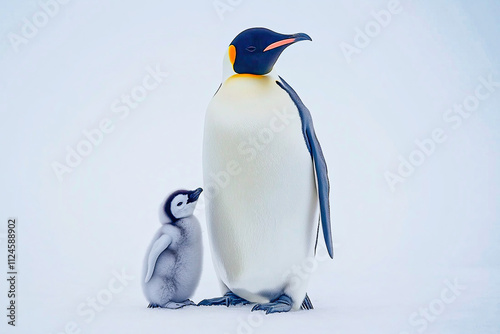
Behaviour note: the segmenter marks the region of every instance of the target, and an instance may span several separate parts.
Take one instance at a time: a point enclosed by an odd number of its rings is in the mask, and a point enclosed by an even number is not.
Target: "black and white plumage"
[[[199,305],[231,305],[256,303],[252,309],[273,313],[313,308],[307,293],[309,275],[297,276],[295,269],[314,259],[318,233],[318,209],[325,242],[329,255],[333,257],[329,196],[330,190],[326,160],[315,132],[311,114],[292,87],[273,72],[273,66],[285,48],[297,42],[311,40],[306,33],[280,34],[265,28],[250,28],[238,34],[230,44],[224,57],[222,83],[208,106],[205,121],[203,160],[204,177],[209,193],[206,204],[208,233],[215,270],[221,284],[223,296],[200,301]],[[223,191],[211,185],[218,182],[215,177],[231,165],[240,167],[224,185]]]
[[[193,191],[179,190],[169,195],[162,203],[160,210],[160,221],[162,226],[155,235],[147,251],[144,263],[144,279],[142,283],[144,295],[150,303],[148,307],[153,308],[158,307],[175,309],[194,304],[190,299],[196,288],[200,279],[202,267],[202,242],[201,229],[198,221],[193,214],[196,204],[203,189],[199,188]]]

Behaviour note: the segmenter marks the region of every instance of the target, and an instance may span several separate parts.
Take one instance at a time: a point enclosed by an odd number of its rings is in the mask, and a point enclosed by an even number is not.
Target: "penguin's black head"
[[[202,188],[198,188],[192,191],[186,190],[178,190],[169,195],[165,201],[160,214],[164,213],[168,217],[171,222],[177,221],[177,220],[191,216],[193,213],[198,199],[200,195],[203,190]]]
[[[229,47],[229,59],[235,72],[239,74],[246,74],[263,75],[270,72],[283,50],[290,45],[296,42],[304,40],[312,40],[307,34],[299,33],[290,35],[280,34],[265,28],[250,28],[237,35],[231,43]]]

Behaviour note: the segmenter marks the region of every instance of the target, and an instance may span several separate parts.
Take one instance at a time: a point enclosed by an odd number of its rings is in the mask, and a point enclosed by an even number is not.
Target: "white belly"
[[[313,165],[302,134],[300,117],[296,107],[286,92],[279,87],[271,77],[258,77],[241,76],[228,79],[213,98],[208,108],[205,123],[203,163],[208,227],[214,265],[220,280],[232,291],[253,302],[266,302],[277,292],[283,291],[289,287],[292,267],[302,265],[307,258],[313,256],[317,222],[317,199]],[[306,288],[301,287],[298,295],[302,299]]]

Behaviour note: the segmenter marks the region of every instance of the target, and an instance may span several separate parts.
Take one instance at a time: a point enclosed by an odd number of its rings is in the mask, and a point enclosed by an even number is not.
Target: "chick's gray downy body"
[[[188,298],[192,296],[198,284],[201,275],[202,261],[202,241],[200,224],[193,214],[197,199],[202,190],[200,188],[194,191],[178,191],[170,195],[164,202],[160,210],[161,227],[155,235],[147,251],[144,263],[143,293],[149,302],[149,307],[178,308],[195,304]]]

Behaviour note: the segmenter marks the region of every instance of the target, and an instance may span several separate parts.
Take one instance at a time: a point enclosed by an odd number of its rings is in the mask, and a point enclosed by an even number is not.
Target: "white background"
[[[355,32],[374,21],[372,12],[388,8],[388,1],[228,1],[232,9],[219,16],[212,1],[69,1],[16,51],[9,40],[42,8],[36,1],[2,2],[0,13],[0,132],[1,140],[0,247],[5,255],[7,217],[18,217],[18,318],[15,330],[6,324],[6,280],[0,282],[1,333],[62,333],[75,322],[80,333],[126,333],[169,332],[259,333],[307,331],[313,333],[498,333],[500,329],[500,233],[498,209],[499,181],[499,87],[456,129],[442,118],[446,111],[473,94],[482,77],[500,81],[499,4],[494,1],[401,1],[401,10],[349,63],[340,48],[342,42],[354,45]],[[334,261],[319,261],[308,290],[316,310],[268,316],[251,312],[249,308],[188,308],[176,311],[147,309],[140,287],[142,261],[147,245],[158,226],[157,209],[166,194],[178,188],[195,188],[202,185],[201,150],[205,109],[220,82],[223,53],[236,34],[252,26],[263,26],[282,33],[306,32],[314,42],[301,42],[287,49],[274,68],[293,86],[310,110],[330,169],[332,217],[336,255]],[[106,118],[114,120],[114,130],[60,182],[51,166],[55,162],[65,163],[68,146],[74,148],[85,138],[82,131],[96,128]],[[414,141],[428,139],[435,128],[443,129],[447,139],[392,192],[383,173],[397,173],[400,155],[406,159],[418,148]],[[170,75],[123,119],[110,109],[113,102],[142,83],[148,66],[158,66]],[[76,310],[92,298],[104,295],[115,270],[134,277],[91,321]],[[205,251],[204,270],[194,301],[219,295],[209,251],[202,199],[196,212],[204,232]],[[464,287],[450,304],[443,303],[441,295],[447,289],[446,280]],[[426,321],[418,312],[431,307],[431,319]]]

